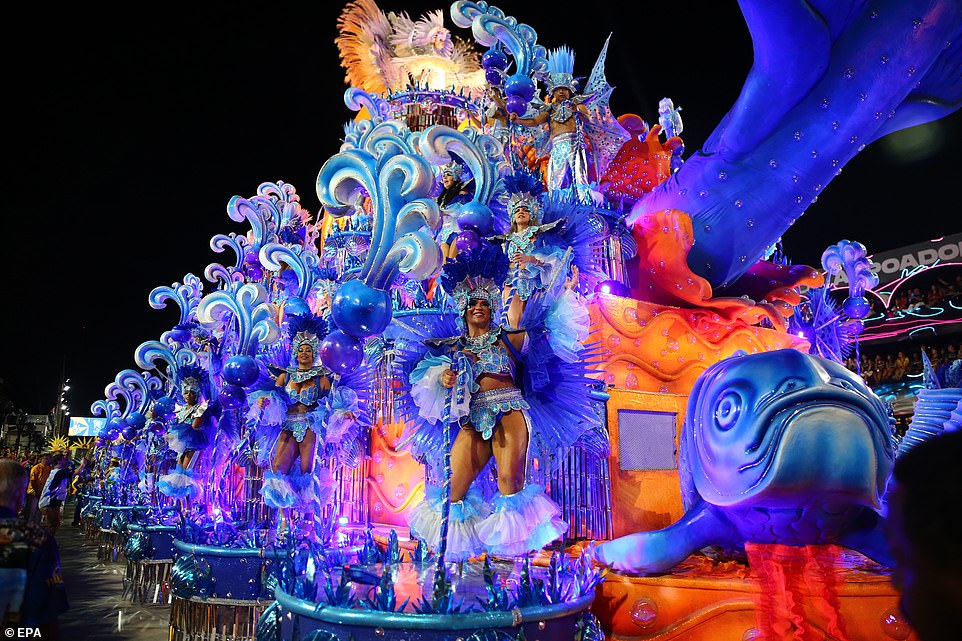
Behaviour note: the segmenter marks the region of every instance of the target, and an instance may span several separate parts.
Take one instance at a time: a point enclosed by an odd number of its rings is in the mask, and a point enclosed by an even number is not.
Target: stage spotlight
[[[630,292],[627,286],[622,282],[613,280],[609,280],[600,283],[594,288],[595,293],[608,294],[623,297],[630,297]]]

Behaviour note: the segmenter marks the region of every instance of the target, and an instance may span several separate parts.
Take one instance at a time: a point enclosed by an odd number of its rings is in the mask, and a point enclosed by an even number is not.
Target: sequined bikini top
[[[534,247],[536,238],[536,234],[539,230],[539,226],[533,225],[524,229],[507,235],[507,249],[505,253],[510,257],[517,253],[525,254],[529,254]]]
[[[474,337],[462,336],[460,341],[462,348],[476,355],[477,360],[473,365],[473,369],[476,379],[483,374],[505,375],[514,377],[515,371],[515,363],[500,339],[501,335],[501,327],[495,327],[484,334]]]
[[[195,419],[203,415],[209,405],[205,401],[193,405],[189,405],[180,406],[176,411],[176,419],[177,423],[184,423],[191,422]]]
[[[287,371],[288,376],[285,388],[289,397],[292,402],[300,403],[306,406],[312,406],[317,404],[319,399],[327,395],[327,390],[321,390],[318,377],[327,375],[328,371],[321,367],[316,367],[309,370],[292,369]],[[313,384],[305,388],[299,390],[293,385],[313,379]]]

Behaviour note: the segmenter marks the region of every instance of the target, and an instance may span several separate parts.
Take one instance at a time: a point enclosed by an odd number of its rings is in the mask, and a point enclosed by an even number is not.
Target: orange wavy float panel
[[[592,609],[599,618],[608,641],[716,641],[720,639],[771,639],[780,641],[799,638],[822,639],[829,638],[850,641],[876,641],[890,639],[918,641],[898,607],[898,593],[892,585],[888,571],[857,553],[843,550],[834,574],[837,579],[828,599],[823,585],[814,575],[799,582],[794,594],[789,618],[794,621],[783,634],[773,634],[772,628],[763,633],[760,628],[765,627],[763,583],[754,576],[748,566],[734,562],[718,563],[701,556],[691,556],[666,576],[640,577],[610,572],[598,590]],[[792,625],[804,627],[805,633],[793,634]]]
[[[413,459],[409,453],[398,446],[403,430],[403,424],[378,424],[371,432],[371,459],[368,469],[367,485],[369,493],[369,510],[372,523],[393,527],[399,530],[407,528],[407,511],[423,498],[424,486],[424,467]]]
[[[788,348],[807,349],[808,343],[802,338],[751,324],[761,312],[749,310],[684,309],[609,295],[597,294],[589,305],[593,333],[591,339],[599,344],[600,360],[594,367],[608,384],[623,389],[668,393],[688,394],[698,376],[713,364],[741,350],[752,353]]]

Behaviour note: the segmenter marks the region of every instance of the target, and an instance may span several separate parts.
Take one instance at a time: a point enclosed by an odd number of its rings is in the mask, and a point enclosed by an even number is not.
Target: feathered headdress
[[[507,275],[507,258],[499,247],[488,245],[479,249],[460,253],[456,260],[445,263],[440,280],[443,288],[453,299],[458,311],[458,321],[463,330],[464,324],[463,315],[472,299],[486,300],[490,307],[492,321],[501,317],[502,293],[501,287]]]
[[[566,46],[562,46],[549,52],[548,64],[547,90],[549,95],[554,92],[557,88],[567,88],[573,95],[576,91],[579,83],[574,79],[573,75],[575,54],[573,50]]]
[[[424,48],[430,53],[444,57],[449,58],[454,54],[454,45],[449,30],[444,27],[444,11],[438,10],[423,15],[414,25],[409,37],[412,45],[416,48]]]
[[[507,202],[507,208],[512,221],[516,209],[523,205],[527,206],[533,224],[537,224],[540,219],[541,207],[539,196],[544,192],[544,185],[540,178],[529,171],[522,169],[504,178],[505,192],[510,195]]]
[[[305,344],[310,345],[316,360],[319,355],[319,346],[321,341],[327,334],[328,326],[326,321],[311,314],[303,314],[299,315],[292,315],[288,321],[288,334],[290,338],[291,359],[296,360],[298,349]]]
[[[176,382],[183,396],[189,391],[193,391],[199,398],[206,397],[206,391],[208,380],[208,374],[204,369],[196,365],[184,365],[177,368]]]

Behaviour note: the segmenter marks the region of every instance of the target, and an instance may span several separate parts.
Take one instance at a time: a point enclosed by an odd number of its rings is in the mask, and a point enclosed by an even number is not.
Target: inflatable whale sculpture
[[[680,444],[679,465],[685,515],[677,523],[658,531],[636,533],[597,546],[597,558],[621,570],[643,573],[666,572],[696,550],[713,545],[736,550],[747,542],[795,545],[838,544],[857,550],[883,564],[891,564],[877,515],[895,459],[891,420],[884,404],[857,376],[836,362],[790,349],[735,357],[714,364],[697,380],[690,396]]]

